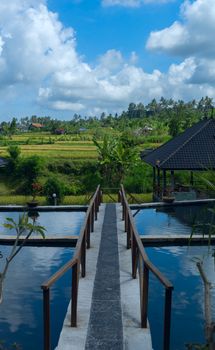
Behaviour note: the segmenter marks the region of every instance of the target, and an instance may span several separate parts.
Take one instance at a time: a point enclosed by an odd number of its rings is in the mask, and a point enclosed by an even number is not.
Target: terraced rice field
[[[70,136],[62,138],[62,136],[51,136],[46,134],[45,136],[25,133],[27,134],[21,135],[15,135],[9,139],[1,140],[0,147],[0,156],[7,156],[7,149],[9,145],[14,144],[19,145],[21,149],[22,156],[30,156],[36,154],[39,156],[46,158],[51,158],[72,159],[76,160],[80,159],[85,160],[92,159],[96,159],[98,155],[96,148],[92,141],[81,141],[72,140]]]

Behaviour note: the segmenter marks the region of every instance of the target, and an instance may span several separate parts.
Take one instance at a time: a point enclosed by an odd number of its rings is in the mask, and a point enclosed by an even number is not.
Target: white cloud
[[[215,23],[215,11],[214,0],[198,0],[191,2],[186,0],[181,7],[181,22],[174,22],[171,26],[159,31],[153,32],[151,33],[147,42],[146,47],[151,50],[156,50],[168,53],[169,54],[183,56],[193,55],[201,57],[212,57],[215,53],[214,39]]]
[[[178,84],[178,88],[174,90],[174,94],[179,95],[182,91],[182,87],[187,93],[189,97],[192,93],[195,98],[200,94],[204,95],[209,94],[209,96],[214,97],[215,77],[215,49],[214,42],[215,20],[215,11],[214,0],[199,0],[191,1],[185,0],[181,7],[181,21],[174,22],[172,25],[159,31],[151,32],[146,45],[147,49],[180,57],[184,59],[180,65],[171,65],[169,69],[168,78],[169,83],[175,86]]]
[[[137,63],[139,58],[138,57],[138,56],[135,51],[132,51],[130,57],[129,62],[132,64],[136,64]]]
[[[58,20],[57,15],[50,12],[44,4],[39,3],[32,7],[27,6],[27,1],[12,1],[9,11],[9,18],[5,11],[4,7],[1,3],[0,12],[0,20],[3,28],[1,36],[4,44],[1,48],[1,54],[2,62],[5,66],[4,73],[0,78],[0,87],[3,87],[6,83],[10,84],[14,84],[18,82],[27,82],[31,83],[40,81],[59,68],[63,69],[69,66],[69,60],[77,63],[78,59],[75,49],[75,45],[74,32],[70,29],[64,29],[62,25]],[[33,5],[33,0],[29,2]],[[12,3],[15,4],[13,8]],[[7,2],[3,0],[3,3]]]
[[[158,70],[148,73],[142,68],[137,66],[138,56],[132,51],[127,61],[119,50],[111,49],[98,57],[97,63],[93,66],[88,63],[77,53],[75,31],[71,28],[64,28],[57,15],[49,11],[45,1],[23,0],[10,0],[8,8],[6,0],[1,0],[0,7],[0,90],[1,102],[6,101],[10,109],[10,99],[15,104],[16,94],[22,97],[22,104],[25,99],[30,99],[43,110],[70,111],[88,115],[103,112],[119,112],[126,108],[131,101],[148,103],[152,98],[160,99],[161,96],[185,99],[199,98],[207,94],[213,97],[215,96],[215,60],[212,56],[212,50],[209,58],[198,52],[190,56],[185,54],[193,29],[196,25],[198,8],[195,4],[206,3],[202,0],[198,0],[194,3],[185,3],[181,11],[184,17],[184,23],[175,22],[172,26],[161,31],[152,33],[148,41],[148,48],[172,53],[179,52],[185,55],[182,62],[178,64],[171,64],[167,72],[163,73]],[[203,25],[205,30],[195,29],[206,38],[205,22]],[[198,13],[200,17],[204,17],[202,13]],[[210,41],[212,38],[209,32]]]
[[[113,49],[109,50],[103,55],[101,56],[100,57],[99,59],[101,67],[105,68],[109,71],[114,71],[114,70],[119,68],[123,62],[123,58],[121,52]]]
[[[138,7],[144,4],[151,4],[149,3],[158,4],[166,3],[174,1],[175,0],[102,0],[102,5],[105,6],[114,6],[131,7]]]

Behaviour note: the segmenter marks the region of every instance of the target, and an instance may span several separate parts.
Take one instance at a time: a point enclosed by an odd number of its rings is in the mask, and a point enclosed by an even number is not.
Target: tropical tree
[[[138,158],[138,153],[135,147],[128,147],[126,143],[122,139],[105,135],[102,143],[98,143],[94,137],[93,141],[97,148],[99,155],[99,166],[102,178],[103,178],[103,182],[107,183],[109,186],[118,185],[123,180],[125,175],[131,166],[137,162]]]

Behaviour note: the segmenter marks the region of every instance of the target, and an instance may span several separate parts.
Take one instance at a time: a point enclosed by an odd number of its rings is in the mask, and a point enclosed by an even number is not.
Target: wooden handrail
[[[97,220],[97,214],[99,210],[99,206],[101,202],[101,195],[100,184],[96,190],[91,200],[88,208],[86,214],[80,233],[76,246],[75,254],[72,259],[65,264],[46,281],[41,285],[43,292],[43,304],[44,326],[44,350],[51,350],[51,346],[50,311],[50,289],[57,280],[59,280],[70,268],[72,271],[71,296],[71,318],[70,322],[72,327],[77,327],[77,308],[78,292],[78,288],[80,273],[80,267],[81,269],[81,276],[85,278],[86,270],[86,249],[90,248],[90,234],[94,229],[94,221]]]
[[[141,328],[147,328],[148,306],[149,275],[149,270],[156,277],[165,288],[165,296],[164,319],[163,342],[163,350],[170,350],[170,338],[171,316],[171,310],[172,296],[173,286],[171,282],[161,273],[157,267],[155,267],[148,257],[145,250],[140,237],[136,228],[132,213],[128,203],[123,185],[121,187],[119,195],[121,199],[122,208],[123,208],[122,218],[125,222],[125,232],[127,232],[127,249],[131,248],[132,260],[132,277],[136,279],[137,268],[139,272],[140,294],[140,302],[141,324]]]

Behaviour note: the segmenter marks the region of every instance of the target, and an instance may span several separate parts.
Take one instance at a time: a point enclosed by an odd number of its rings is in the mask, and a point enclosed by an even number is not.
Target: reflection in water
[[[213,285],[215,280],[215,269],[213,248],[203,247],[176,247],[154,248],[147,248],[147,253],[152,261],[174,285],[173,300],[171,338],[171,349],[176,350],[186,350],[185,344],[192,343],[205,343],[205,335],[204,328],[205,324],[204,295],[204,286],[196,264],[199,260],[203,262],[203,269],[206,274],[207,278]],[[140,211],[135,217],[138,233],[146,235],[191,234],[193,223],[204,223],[211,222],[211,214],[207,206],[197,206],[183,206],[154,209],[145,209]],[[149,309],[149,318],[152,335],[154,349],[158,350],[162,350],[162,340],[164,289],[155,278],[151,275],[149,295],[150,296]],[[212,303],[211,307],[212,319],[215,320],[215,287],[212,290]],[[203,229],[199,229],[200,234]]]
[[[203,261],[203,267],[208,279],[213,283],[215,279],[214,259],[210,251],[208,251],[208,247],[167,247],[165,248],[147,248],[148,255],[155,265],[159,267],[160,271],[164,273],[174,285],[173,297],[172,320],[171,343],[171,349],[178,350],[185,350],[185,343],[205,343],[204,327],[205,323],[204,308],[204,287],[195,262],[200,260]],[[149,320],[152,333],[153,345],[156,350],[162,350],[162,336],[164,291],[156,279],[151,276],[149,313]],[[213,289],[212,294],[212,318],[215,319],[215,293]]]
[[[38,212],[33,211],[33,216],[31,217],[36,223],[38,225],[45,226],[46,230],[45,234],[54,236],[57,235],[65,236],[74,235],[78,235],[80,231],[81,226],[85,216],[85,212],[42,212],[38,213]],[[24,214],[17,212],[0,212],[0,234],[4,234],[13,235],[16,233],[11,230],[7,230],[2,226],[5,221],[7,217],[10,217],[17,221],[20,215]],[[37,217],[37,212],[39,215]]]
[[[22,345],[22,350],[37,350],[42,349],[42,291],[39,286],[72,257],[74,251],[70,248],[58,248],[36,247],[24,247],[11,264],[6,277],[4,288],[3,302],[0,306],[0,339],[5,341],[9,344],[16,342]],[[71,272],[69,272],[51,289],[51,300],[53,305],[52,310],[52,316],[54,317],[52,337],[53,341],[53,345],[56,344],[69,300],[69,288],[71,281]],[[0,262],[0,269],[2,269],[2,265],[11,248],[6,246],[1,246],[4,257]]]
[[[140,235],[151,235],[186,234],[190,235],[192,231],[193,224],[195,224],[211,222],[212,213],[208,210],[209,206],[203,205],[193,205],[191,206],[179,206],[152,208],[140,210],[138,214],[135,217],[135,221]],[[201,229],[195,232],[201,233]]]

